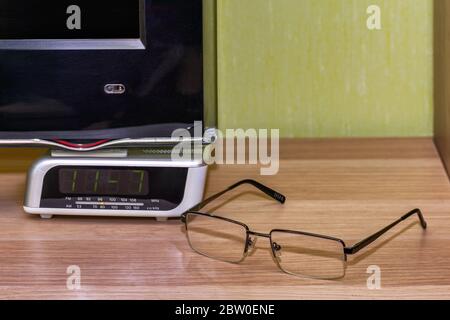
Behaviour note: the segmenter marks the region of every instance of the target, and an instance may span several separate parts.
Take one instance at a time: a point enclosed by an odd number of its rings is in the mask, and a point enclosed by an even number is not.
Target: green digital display
[[[59,170],[59,190],[62,194],[73,195],[103,195],[113,196],[117,195],[126,196],[143,196],[148,195],[149,191],[148,181],[149,183],[148,172],[144,170],[138,170],[126,169],[122,170],[112,169],[106,169],[64,168]]]

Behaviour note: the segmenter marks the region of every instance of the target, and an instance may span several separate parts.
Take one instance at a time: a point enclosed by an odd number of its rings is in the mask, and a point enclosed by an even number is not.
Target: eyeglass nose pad
[[[249,237],[248,242],[248,250],[249,254],[252,254],[254,251],[256,246],[257,238],[258,237]]]
[[[278,262],[281,262],[282,248],[280,245],[275,242],[272,245],[273,250],[275,258],[276,258]]]

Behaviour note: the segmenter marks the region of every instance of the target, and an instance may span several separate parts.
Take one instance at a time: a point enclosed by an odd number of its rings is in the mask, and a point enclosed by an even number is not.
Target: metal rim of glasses
[[[248,257],[252,243],[251,236],[266,238],[270,240],[270,249],[271,255],[275,263],[280,270],[285,273],[293,276],[313,279],[322,280],[337,280],[345,277],[347,268],[347,254],[345,251],[346,246],[345,242],[341,239],[324,235],[300,231],[280,229],[272,229],[269,234],[252,231],[246,224],[241,222],[227,218],[210,214],[192,211],[188,211],[183,215],[182,220],[185,226],[187,239],[192,250],[205,257],[215,260],[228,263],[237,264],[242,263]],[[291,272],[282,267],[277,257],[277,243],[273,240],[272,233],[283,233],[304,236],[332,241],[339,243],[342,247],[343,267],[343,272],[341,276],[333,277],[325,277],[313,276],[306,274]],[[188,215],[193,215],[216,219],[237,225],[243,228],[246,234],[243,253],[241,259],[234,261],[223,259],[206,254],[196,249],[194,245],[193,245],[189,236]]]
[[[280,270],[285,273],[293,276],[312,279],[321,280],[338,280],[343,278],[346,276],[347,266],[347,261],[348,257],[345,251],[346,245],[344,241],[340,239],[333,237],[318,234],[299,231],[280,229],[273,229],[270,233],[270,243],[272,255],[275,262]],[[284,233],[322,239],[335,242],[342,246],[342,255],[343,271],[340,276],[326,277],[314,276],[309,274],[303,273],[299,273],[291,272],[284,268],[281,264],[277,258],[276,245],[277,245],[273,238],[272,233]]]
[[[242,262],[247,258],[248,254],[248,248],[249,234],[250,230],[248,226],[240,222],[230,219],[218,216],[214,216],[214,215],[197,212],[187,212],[182,216],[182,220],[185,226],[187,239],[190,246],[192,250],[199,254],[208,258],[223,262],[231,263],[234,264],[238,264]],[[244,248],[241,259],[236,261],[232,261],[211,256],[204,253],[196,249],[194,245],[192,244],[190,236],[189,237],[188,216],[190,214],[217,219],[237,225],[242,227],[245,229],[246,237],[245,241]]]

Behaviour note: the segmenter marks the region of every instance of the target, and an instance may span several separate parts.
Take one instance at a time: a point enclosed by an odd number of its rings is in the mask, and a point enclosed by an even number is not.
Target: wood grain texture
[[[257,166],[219,166],[211,168],[207,188],[209,195],[242,178],[255,178],[288,196],[287,204],[281,206],[246,188],[232,195],[233,203],[227,197],[219,203],[218,214],[244,222],[257,231],[266,232],[273,228],[285,228],[327,234],[342,238],[351,244],[379,229],[413,208],[420,207],[428,220],[429,229],[424,233],[414,219],[398,227],[369,248],[350,259],[345,279],[338,281],[321,281],[289,276],[279,271],[271,258],[267,241],[259,238],[256,252],[243,263],[236,265],[219,262],[197,255],[189,248],[181,223],[175,220],[162,223],[149,219],[134,219],[63,217],[45,220],[26,215],[21,209],[25,180],[25,169],[30,161],[25,152],[1,152],[0,165],[3,169],[0,178],[0,298],[113,299],[123,298],[140,299],[186,299],[230,298],[237,299],[266,298],[363,299],[402,298],[442,299],[450,296],[450,186],[444,169],[431,139],[352,139],[348,140],[285,140],[281,147],[281,169],[277,176],[260,178]],[[79,292],[66,290],[66,268],[70,265],[81,266],[82,288]],[[367,268],[371,265],[379,265],[382,271],[382,290],[372,291],[367,289]]]

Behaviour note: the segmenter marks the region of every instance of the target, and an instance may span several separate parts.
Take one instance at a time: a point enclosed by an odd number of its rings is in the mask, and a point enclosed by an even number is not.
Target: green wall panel
[[[218,34],[218,84],[219,128],[280,128],[283,137],[402,136],[431,136],[433,131],[432,18],[433,7],[432,0],[218,0],[217,12]],[[382,12],[382,30],[371,31],[366,28],[367,9],[370,4],[380,5]]]

